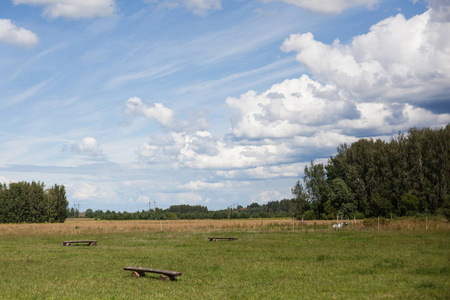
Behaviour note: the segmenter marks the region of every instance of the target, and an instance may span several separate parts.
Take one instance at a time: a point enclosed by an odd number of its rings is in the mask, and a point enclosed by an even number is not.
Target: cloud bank
[[[318,80],[330,83],[355,101],[360,102],[377,102],[386,101],[391,102],[395,101],[420,105],[426,104],[430,101],[448,98],[450,87],[450,64],[449,60],[450,40],[450,23],[437,21],[433,9],[407,20],[401,14],[384,20],[372,26],[369,33],[354,37],[352,42],[348,45],[342,45],[337,39],[331,46],[315,40],[311,33],[291,35],[283,44],[281,50],[288,52],[297,52],[297,60],[307,67]]]
[[[298,177],[306,161],[321,157],[328,157],[340,143],[351,143],[361,137],[377,136],[383,138],[415,126],[439,127],[450,122],[450,113],[435,114],[425,107],[431,102],[448,100],[450,81],[450,24],[442,21],[442,10],[438,20],[432,8],[423,14],[407,19],[401,14],[384,20],[372,26],[368,33],[354,37],[350,44],[341,44],[338,40],[330,45],[315,40],[311,33],[295,34],[286,39],[281,47],[284,52],[296,52],[298,61],[309,69],[310,74],[283,81],[260,93],[251,90],[237,97],[228,97],[225,102],[233,112],[230,134],[221,138],[215,137],[207,131],[188,132],[175,130],[164,136],[155,136],[137,150],[140,159],[150,163],[170,163],[177,168],[208,169],[215,170],[216,176],[229,179],[261,179],[291,177]],[[137,113],[157,120],[163,127],[173,120],[173,111],[161,105],[145,105],[137,98],[129,98],[126,113]],[[181,186],[193,190],[218,185],[197,181]]]

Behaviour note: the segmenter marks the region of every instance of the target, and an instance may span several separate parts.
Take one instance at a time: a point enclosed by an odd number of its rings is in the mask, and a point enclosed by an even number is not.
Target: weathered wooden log
[[[215,242],[219,239],[225,240],[232,241],[238,240],[238,238],[234,238],[230,237],[231,238],[223,237],[208,237],[209,240]]]
[[[171,280],[175,280],[177,276],[181,276],[182,273],[180,272],[166,270],[137,267],[124,267],[124,270],[133,271],[132,276],[136,278],[140,277],[145,275],[145,272],[149,272],[154,273],[161,274]],[[167,280],[166,278],[162,279],[160,276],[160,280]],[[135,274],[133,273],[137,273],[137,275]]]
[[[64,246],[71,246],[72,244],[79,243],[86,243],[90,246],[95,246],[97,245],[97,241],[93,240],[84,240],[82,241],[63,241],[62,244]]]

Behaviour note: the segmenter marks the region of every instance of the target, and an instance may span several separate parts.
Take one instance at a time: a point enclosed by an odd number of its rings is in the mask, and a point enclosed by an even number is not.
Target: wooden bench
[[[63,241],[62,244],[64,246],[71,246],[73,244],[77,244],[86,243],[90,246],[95,246],[97,245],[97,241],[93,240],[80,240],[78,241]]]
[[[219,239],[221,239],[231,241],[238,240],[238,238],[233,238],[217,237],[208,237],[209,241],[214,241],[214,242],[218,240]]]
[[[161,274],[160,278],[158,279],[163,280],[176,280],[176,277],[182,275],[182,273],[180,272],[165,270],[148,268],[138,267],[124,267],[124,270],[130,271],[134,271],[131,274],[132,277],[136,278],[144,276],[146,272]]]

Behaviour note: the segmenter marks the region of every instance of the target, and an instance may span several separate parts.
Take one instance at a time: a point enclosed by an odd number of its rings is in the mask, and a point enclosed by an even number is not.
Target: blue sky
[[[322,162],[335,153],[340,143],[351,143],[362,137],[389,139],[394,135],[411,127],[439,127],[450,123],[450,2],[446,0],[290,0],[266,1],[176,0],[5,0],[0,2],[0,182],[41,181],[49,187],[55,183],[65,185],[70,206],[79,204],[80,210],[93,209],[132,211],[147,209],[149,201],[161,208],[180,204],[205,205],[211,209],[291,198],[290,188],[303,176],[303,167],[311,161]]]

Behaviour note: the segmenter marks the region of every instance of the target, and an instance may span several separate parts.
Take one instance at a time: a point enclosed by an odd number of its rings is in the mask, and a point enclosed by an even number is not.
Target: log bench
[[[77,241],[63,241],[62,244],[64,246],[71,246],[73,244],[81,244],[86,243],[90,246],[95,246],[97,245],[97,241],[93,240],[79,240]]]
[[[214,241],[214,242],[220,239],[231,241],[238,240],[238,238],[234,238],[218,237],[208,237],[209,241]]]
[[[124,270],[130,271],[134,271],[131,274],[132,277],[137,278],[144,276],[146,272],[161,274],[160,278],[158,279],[163,280],[176,280],[176,277],[182,275],[182,273],[180,272],[165,270],[148,268],[138,267],[124,267]]]

